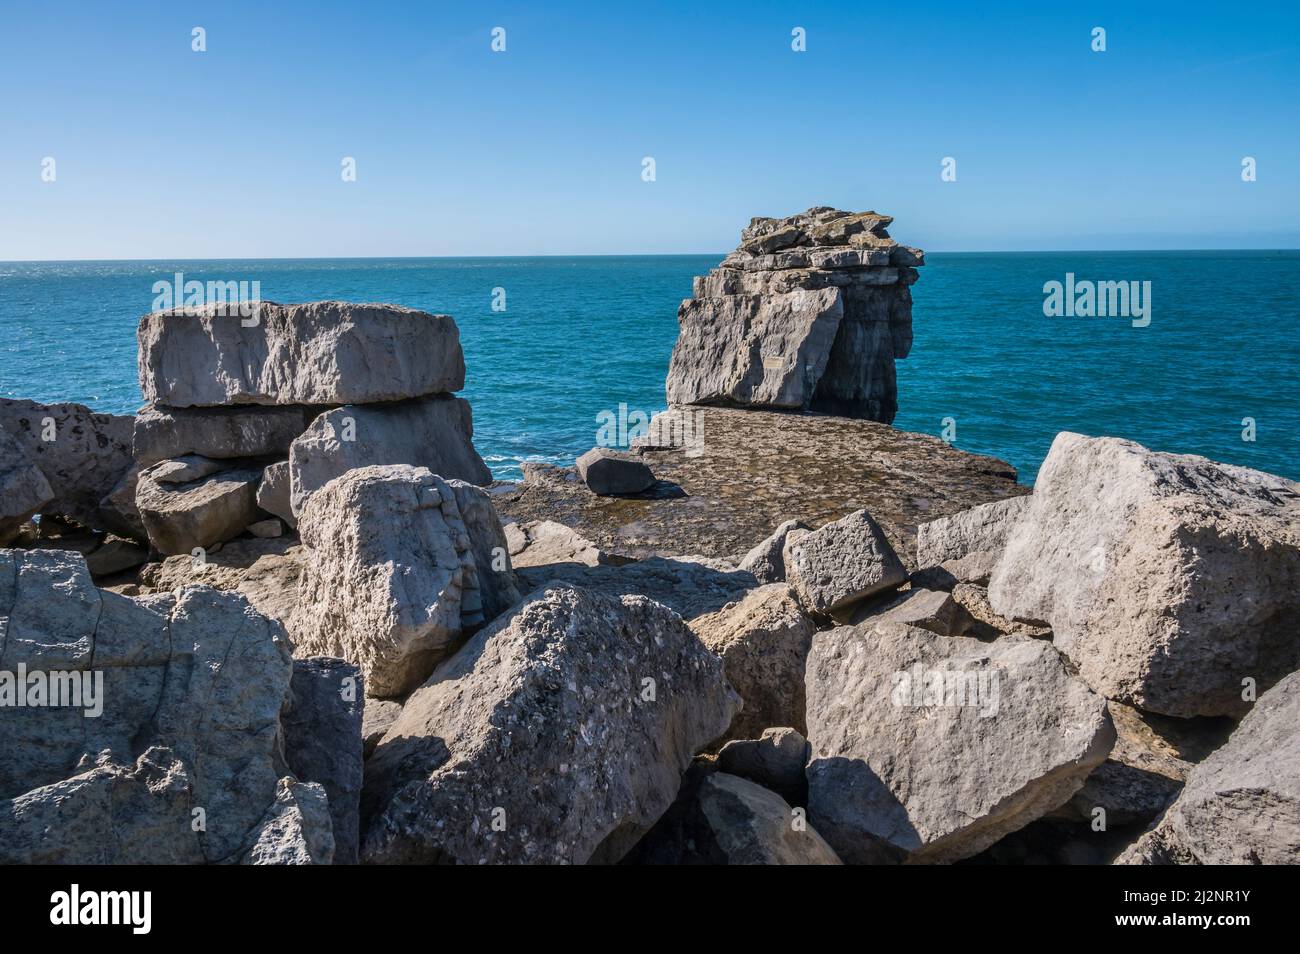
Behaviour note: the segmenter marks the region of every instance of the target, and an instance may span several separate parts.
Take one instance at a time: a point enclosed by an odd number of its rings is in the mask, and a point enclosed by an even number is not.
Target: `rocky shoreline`
[[[735,250],[682,302],[664,412],[619,446],[597,446],[571,469],[527,464],[522,482],[493,482],[476,449],[455,320],[389,305],[259,303],[250,316],[214,307],[147,314],[137,332],[143,409],[135,416],[100,415],[80,406],[0,399],[0,796],[0,863],[482,864],[1297,863],[1300,834],[1300,485],[1280,477],[1110,438],[1059,434],[1030,493],[1006,463],[890,427],[898,403],[893,364],[911,349],[911,293],[925,256],[888,236],[889,216],[818,208],[784,219],[754,219]]]

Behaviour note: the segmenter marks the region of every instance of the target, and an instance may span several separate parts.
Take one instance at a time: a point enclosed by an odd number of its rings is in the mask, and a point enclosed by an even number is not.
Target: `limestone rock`
[[[1123,864],[1300,864],[1300,672],[1287,676],[1261,696],[1225,744],[1189,772],[1184,788],[1156,826],[1116,860]]]
[[[319,405],[394,401],[460,390],[464,384],[464,364],[457,326],[450,317],[389,305],[326,301],[291,305],[260,302],[255,319],[226,313],[221,305],[153,313],[142,317],[138,329],[140,386],[146,402],[174,407],[237,405]]]
[[[768,536],[747,553],[739,564],[740,569],[752,572],[759,583],[765,584],[785,581],[786,575],[783,552],[787,537],[792,530],[807,531],[813,529],[796,518],[783,522]]]
[[[912,342],[910,285],[924,259],[921,251],[898,246],[885,232],[888,216],[818,207],[785,219],[755,219],[742,233],[742,244],[708,275],[695,280],[694,296],[679,308],[679,336],[672,357],[666,388],[669,404],[716,404],[809,410],[891,422],[897,410],[894,359],[907,357]]]
[[[366,692],[378,698],[405,694],[420,684],[462,636],[462,595],[478,589],[473,543],[457,504],[455,491],[447,482],[423,468],[393,465],[351,469],[313,494],[301,514],[299,529],[306,552],[299,582],[298,605],[288,627],[298,654],[337,656],[361,666]]]
[[[275,800],[251,837],[240,863],[250,865],[297,865],[330,864],[335,861],[336,845],[330,827],[331,822],[327,795],[323,786],[312,783],[296,782],[286,776],[278,782]]]
[[[1241,698],[1243,679],[1252,678],[1261,691],[1300,666],[1300,499],[1300,485],[1286,479],[1197,457],[1152,452],[1132,442],[1062,433],[1054,441],[1024,514],[1016,522],[988,587],[992,608],[1004,616],[1050,623],[1057,647],[1070,658],[1085,681],[1101,694],[1151,711],[1179,717],[1241,714],[1248,706]]]
[[[297,520],[291,506],[289,461],[285,460],[269,465],[262,471],[262,478],[257,490],[256,503],[260,509],[281,519],[291,528],[297,528]]]
[[[491,498],[482,488],[460,480],[451,479],[446,482],[454,493],[457,507],[471,542],[477,580],[477,609],[467,599],[468,593],[462,593],[461,621],[463,627],[474,627],[491,621],[520,600],[521,596],[509,556],[507,540]]]
[[[637,458],[605,448],[593,448],[579,457],[575,466],[580,477],[593,493],[607,496],[639,493],[653,485],[655,478],[649,467]]]
[[[1045,642],[1010,635],[989,644],[962,637],[946,637],[893,622],[840,628],[816,634],[808,660],[809,818],[846,863],[901,861],[943,863],[969,857],[1067,801],[1109,752],[1116,735],[1103,699],[1068,674],[1058,654]]]
[[[473,446],[470,404],[459,398],[441,397],[380,406],[345,406],[318,416],[290,449],[290,486],[292,514],[300,517],[308,497],[331,480],[354,468],[375,465],[404,464],[426,468],[445,479],[458,479],[481,485],[491,482],[491,474]]]
[[[93,577],[107,576],[129,570],[146,562],[148,555],[146,548],[132,541],[109,535],[103,541],[100,545],[86,555],[87,566]]]
[[[943,564],[961,582],[986,583],[1004,548],[1011,528],[1028,507],[1030,500],[1029,496],[1017,496],[984,504],[963,512],[919,525],[917,531],[917,563],[921,568]]]
[[[311,657],[294,660],[290,686],[291,702],[283,716],[285,758],[294,775],[302,782],[318,783],[327,797],[327,811],[334,842],[333,863],[354,865],[357,861],[359,844],[359,811],[363,766],[362,730],[364,699],[359,668],[343,660],[330,657]]]
[[[132,417],[97,413],[80,404],[67,403],[46,405],[31,401],[0,398],[0,427],[16,445],[16,457],[5,454],[3,467],[15,466],[17,459],[40,468],[52,492],[53,499],[42,505],[42,513],[69,518],[87,527],[131,535],[132,527],[101,511],[100,501],[110,494],[132,467],[131,444]]]
[[[402,704],[397,700],[371,699],[366,700],[363,716],[362,730],[364,754],[367,759],[395,721],[402,710]]]
[[[598,566],[616,561],[589,540],[570,528],[554,521],[545,520],[522,523],[510,522],[504,526],[512,565],[517,568],[534,567],[560,563],[571,563],[587,566]]]
[[[881,528],[866,510],[859,510],[807,534],[797,531],[788,535],[783,555],[787,579],[804,605],[813,612],[831,614],[875,593],[898,586],[907,579],[907,573]]]
[[[283,533],[283,524],[277,517],[264,520],[260,520],[249,525],[246,529],[248,533],[260,538],[273,538],[280,537]]]
[[[974,621],[969,612],[948,592],[913,587],[883,607],[867,606],[855,612],[849,622],[854,625],[866,622],[893,622],[917,627],[944,636],[960,636],[966,633]]]
[[[0,863],[190,863],[238,861],[275,800],[283,778],[280,714],[288,692],[291,662],[282,627],[255,612],[243,598],[192,585],[167,595],[134,599],[95,589],[82,557],[72,551],[0,551],[0,670],[82,674],[86,682],[80,706],[21,707],[8,710],[0,740]],[[202,809],[205,827],[196,832],[194,810]],[[310,837],[328,838],[327,826]]]
[[[140,585],[152,592],[168,592],[187,585],[206,585],[218,590],[236,592],[244,596],[258,612],[287,626],[297,604],[298,583],[304,551],[295,541],[283,537],[268,539],[237,539],[222,545],[219,551],[205,553],[200,561],[188,554],[168,557],[160,563],[149,563],[139,570]]]
[[[215,459],[266,457],[286,457],[292,442],[323,409],[298,406],[271,407],[250,405],[230,407],[178,408],[148,404],[134,417],[133,452],[137,463],[144,466],[163,460],[194,454]]]
[[[240,467],[221,470],[195,464],[203,458],[186,459],[160,462],[141,471],[137,488],[136,502],[151,546],[165,555],[187,554],[197,547],[208,548],[233,538],[260,517],[256,504],[256,489],[262,473],[255,468]]]
[[[714,834],[716,842],[729,865],[746,864],[838,865],[842,863],[830,845],[809,825],[796,826],[791,808],[780,796],[748,780],[720,772],[705,780],[700,792],[700,808]]]
[[[791,727],[773,727],[764,729],[759,738],[731,740],[718,752],[718,766],[721,771],[750,780],[778,794],[792,805],[807,805],[807,783],[805,771],[809,756],[809,745],[805,737]]]
[[[0,545],[7,545],[41,508],[54,499],[54,492],[41,470],[26,459],[16,441],[0,426]]]
[[[693,753],[725,730],[740,702],[723,678],[721,664],[671,611],[643,597],[610,597],[565,586],[532,593],[518,609],[480,632],[413,694],[367,764],[366,799],[371,807],[362,853],[365,862],[572,863],[618,860],[672,803]]]
[[[753,589],[738,603],[692,621],[692,629],[711,650],[722,658],[726,678],[745,703],[725,735],[725,739],[750,739],[759,737],[769,726],[792,726],[801,731],[805,728],[804,672],[808,650],[816,628],[785,583],[776,583]]]

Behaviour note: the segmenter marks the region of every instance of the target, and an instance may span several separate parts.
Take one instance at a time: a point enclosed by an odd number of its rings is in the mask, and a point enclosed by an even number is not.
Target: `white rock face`
[[[472,445],[472,422],[470,405],[461,398],[442,397],[380,406],[347,406],[322,414],[293,443],[290,450],[290,491],[293,514],[300,516],[309,496],[333,479],[354,468],[375,465],[404,464],[426,468],[445,479],[457,479],[480,485],[491,482],[491,474]]]
[[[1192,769],[1181,794],[1168,809],[1159,823],[1116,861],[1121,864],[1300,864],[1300,672],[1288,676],[1262,696],[1222,747]]]
[[[894,622],[822,631],[815,636],[807,664],[809,819],[846,863],[920,862],[945,863],[971,856],[1067,801],[1105,758],[1116,737],[1104,700],[1070,675],[1051,645],[1025,637],[1006,636],[988,644],[964,637],[947,637]]]
[[[1261,691],[1300,665],[1300,495],[1300,485],[1282,478],[1197,457],[1152,452],[1132,442],[1062,433],[1055,439],[1027,508],[1010,534],[989,586],[990,605],[1002,616],[1050,623],[1057,647],[1077,665],[1081,677],[1099,693],[1146,710],[1179,717],[1241,714],[1249,707],[1242,699],[1243,680],[1252,678]]]
[[[672,804],[693,754],[725,730],[740,702],[723,677],[721,662],[704,647],[675,613],[641,596],[613,597],[562,586],[533,592],[517,610],[477,634],[412,695],[367,764],[364,803],[373,806],[363,844],[363,863],[574,863],[617,861]]]
[[[462,605],[481,606],[473,545],[450,484],[427,470],[399,464],[352,469],[314,493],[300,517],[299,530],[306,551],[299,580],[298,605],[288,627],[298,654],[336,656],[360,665],[367,694],[375,697],[403,695],[422,683],[462,636]]]
[[[280,715],[287,699],[291,667],[288,643],[280,625],[256,613],[242,597],[199,586],[184,587],[168,595],[134,599],[94,588],[83,558],[72,551],[0,551],[0,671],[84,673],[103,711],[88,719],[89,697],[81,695],[82,706],[6,708],[0,741],[0,863],[146,864],[244,861],[283,785],[298,781],[283,771]],[[278,816],[316,848],[314,860],[328,863],[333,846],[328,812],[303,814],[285,804]],[[202,809],[204,828],[195,830],[195,809]]]
[[[278,405],[323,405],[393,401],[461,390],[464,384],[464,364],[458,330],[452,318],[390,305],[327,301],[290,305],[261,302],[256,319],[220,314],[220,305],[144,315],[138,327],[140,387],[146,402],[181,407],[245,404]]]
[[[1010,530],[1029,505],[1029,496],[1018,496],[981,505],[959,513],[921,524],[917,528],[917,565],[921,568],[941,565],[960,571],[954,575],[963,582],[986,582],[1003,551]]]
[[[907,573],[882,530],[867,511],[859,510],[810,532],[794,531],[787,535],[783,557],[787,581],[792,585],[804,606],[817,613],[830,614],[875,593],[898,586],[907,579]]]

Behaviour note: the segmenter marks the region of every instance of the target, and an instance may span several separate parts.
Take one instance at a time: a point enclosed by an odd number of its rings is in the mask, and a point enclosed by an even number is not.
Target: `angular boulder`
[[[1066,802],[1106,757],[1116,737],[1104,700],[1070,675],[1051,645],[1025,637],[1008,636],[989,644],[962,637],[946,637],[902,624],[882,623],[824,631],[815,635],[807,666],[808,723],[811,757],[807,768],[810,821],[848,863],[946,863],[969,857]]]
[[[1050,623],[1057,647],[1077,666],[1081,677],[1099,693],[1143,709],[1172,716],[1240,715],[1250,707],[1242,698],[1247,678],[1261,692],[1300,665],[1300,485],[1282,478],[1193,456],[1156,453],[1129,441],[1062,433],[1054,440],[1026,510],[1016,522],[988,586],[992,609],[1004,616]]]
[[[54,492],[41,470],[27,460],[17,442],[0,425],[0,546],[9,543],[40,509],[54,499]]]
[[[577,458],[576,469],[579,476],[591,491],[599,495],[611,495],[634,494],[644,491],[654,484],[655,478],[649,467],[642,461],[631,455],[617,452],[608,448],[593,448]]]
[[[872,606],[864,607],[853,614],[849,622],[854,625],[866,622],[891,622],[905,624],[927,630],[943,636],[959,636],[965,634],[974,621],[970,613],[948,592],[914,587],[883,607]]]
[[[791,584],[804,606],[814,613],[830,615],[866,597],[902,584],[907,578],[907,573],[881,528],[866,510],[859,510],[810,532],[794,531],[787,535],[783,556],[787,582]]]
[[[1030,502],[1029,496],[1015,496],[975,507],[968,510],[919,525],[917,529],[917,565],[922,568],[942,566],[961,582],[986,583],[1003,551],[1009,533],[1016,520],[1024,513]]]
[[[157,463],[141,471],[136,494],[136,504],[152,547],[161,553],[171,555],[191,553],[195,547],[207,548],[233,538],[259,519],[255,493],[262,473],[258,469],[245,467],[221,469],[221,465],[203,458],[191,457]]]
[[[830,845],[777,794],[748,780],[721,772],[712,775],[702,784],[699,796],[700,810],[713,834],[715,843],[729,865],[835,865],[843,864]]]
[[[784,559],[784,548],[787,537],[793,530],[810,531],[811,527],[799,520],[793,519],[782,522],[773,533],[752,548],[741,560],[739,568],[753,573],[760,585],[784,581],[786,574]]]
[[[269,465],[262,471],[262,478],[257,488],[256,503],[260,509],[281,519],[291,528],[297,528],[297,519],[292,510],[290,490],[290,472],[288,460]]]
[[[477,607],[466,603],[462,597],[462,627],[472,628],[491,621],[519,601],[521,595],[509,555],[509,548],[505,533],[489,494],[479,486],[452,478],[446,482],[454,494],[460,515],[470,539],[477,578]]]
[[[462,635],[462,603],[467,593],[477,602],[479,586],[473,544],[459,509],[454,488],[426,469],[396,465],[352,469],[313,494],[300,518],[299,531],[305,548],[296,610],[287,626],[299,656],[320,655],[340,657],[360,666],[367,694],[384,698],[406,694],[423,682]]]
[[[671,805],[694,752],[724,731],[740,702],[723,677],[721,664],[673,612],[643,597],[609,597],[566,586],[533,592],[518,609],[477,634],[412,695],[366,765],[366,802],[370,808],[361,857],[368,863],[579,863],[619,860]]]
[[[772,726],[792,726],[801,731],[806,727],[804,682],[806,658],[816,627],[784,583],[762,586],[747,593],[742,600],[717,612],[693,620],[691,626],[704,643],[722,659],[727,679],[745,703],[726,733],[724,739],[754,739]]]
[[[426,468],[445,479],[458,479],[483,486],[491,481],[491,475],[472,444],[472,421],[469,403],[459,398],[443,397],[378,406],[347,406],[319,415],[290,448],[290,487],[292,512],[300,517],[308,497],[331,480],[355,468],[376,465],[403,464]]]
[[[197,408],[175,408],[158,405],[148,405],[140,410],[134,419],[133,451],[136,462],[144,466],[163,460],[195,454],[215,459],[266,457],[287,457],[290,445],[323,409],[297,406],[274,407],[252,406]]]
[[[1116,860],[1121,864],[1187,864],[1210,865],[1262,864],[1300,864],[1300,673],[1293,673],[1261,696],[1225,744],[1189,772],[1184,789],[1156,825]]]
[[[256,613],[243,598],[196,585],[138,600],[94,588],[81,555],[68,551],[0,551],[0,671],[27,671],[29,692],[34,674],[42,674],[51,693],[55,684],[76,692],[62,704],[8,708],[0,739],[0,864],[139,864],[245,861],[284,782],[297,782],[283,767],[281,712],[288,694],[291,666],[288,643],[280,625]],[[285,810],[317,846],[331,842],[328,813],[303,815],[286,805]]]
[[[452,318],[392,305],[323,301],[301,304],[256,303],[256,316],[245,317],[220,305],[153,313],[142,317],[137,331],[140,387],[146,402],[178,408],[246,404],[271,405],[324,405],[395,401],[460,390],[464,385],[464,364],[458,330]]]

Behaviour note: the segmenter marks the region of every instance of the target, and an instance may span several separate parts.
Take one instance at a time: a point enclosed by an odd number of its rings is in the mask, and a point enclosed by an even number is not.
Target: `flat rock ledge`
[[[695,554],[737,562],[786,520],[797,519],[816,527],[864,508],[870,511],[909,570],[914,569],[916,525],[981,504],[1027,493],[1029,489],[1016,483],[1016,469],[1001,460],[957,450],[937,438],[901,431],[876,422],[836,417],[710,407],[673,408],[655,418],[650,431],[662,442],[639,449],[659,481],[639,498],[598,497],[590,492],[572,468],[524,464],[525,480],[517,484],[498,484],[493,497],[503,520],[554,520],[574,529],[608,553],[633,558]]]

